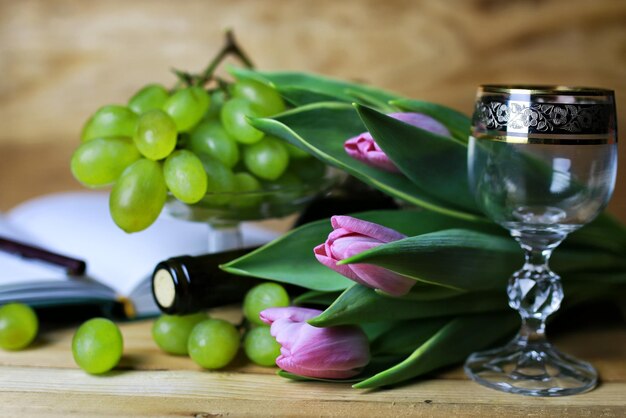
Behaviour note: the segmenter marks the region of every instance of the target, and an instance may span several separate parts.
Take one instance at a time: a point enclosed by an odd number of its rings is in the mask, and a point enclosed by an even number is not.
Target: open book
[[[173,219],[164,214],[147,230],[132,234],[126,234],[113,223],[108,212],[108,194],[100,192],[77,192],[47,195],[25,202],[6,213],[0,214],[0,236],[36,246],[64,255],[83,260],[87,263],[86,276],[70,277],[62,268],[0,251],[0,304],[16,301],[43,307],[70,304],[98,303],[104,305],[124,301],[129,316],[147,316],[157,314],[159,310],[153,300],[151,289],[151,274],[157,263],[168,258],[183,255],[199,255],[207,252],[209,228],[207,224],[190,222]],[[260,245],[276,237],[279,233],[244,223],[242,227],[244,246],[249,247]]]

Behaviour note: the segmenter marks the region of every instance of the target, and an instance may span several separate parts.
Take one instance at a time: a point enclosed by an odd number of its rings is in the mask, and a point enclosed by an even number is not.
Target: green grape
[[[207,176],[207,194],[203,200],[206,203],[219,206],[228,203],[232,198],[231,194],[236,191],[236,186],[235,177],[232,171],[215,158],[205,154],[200,154],[199,157],[202,163]]]
[[[141,114],[154,109],[161,109],[169,97],[170,96],[166,88],[159,84],[148,84],[141,89],[132,96],[128,103],[129,108],[137,114]]]
[[[286,209],[299,203],[307,190],[307,186],[296,176],[287,170],[282,176],[275,180],[270,182],[268,180],[264,185],[267,190],[276,190],[277,192],[269,194],[267,197],[267,201],[273,205],[282,209]]]
[[[267,180],[263,182],[264,188],[269,190],[282,189],[287,189],[296,190],[302,188],[303,184],[301,180],[294,174],[286,170],[278,179],[271,181],[267,181]]]
[[[236,142],[222,127],[218,120],[212,120],[203,122],[195,128],[191,135],[187,147],[197,154],[207,154],[217,159],[230,169],[239,161],[239,149]]]
[[[161,165],[157,162],[142,158],[128,166],[120,176],[112,189],[109,200],[109,209],[114,222],[123,230],[130,233],[140,231],[151,225],[158,217],[165,203],[167,195],[167,190],[162,171]]]
[[[175,124],[168,114],[159,109],[155,109],[142,114],[139,118],[136,131],[133,138],[135,144],[141,153],[147,158],[153,160],[159,160],[168,156],[175,148],[177,140],[177,129]]]
[[[274,180],[280,177],[285,171],[289,162],[289,154],[281,141],[274,137],[266,136],[264,139],[252,145],[246,146],[243,151],[243,159],[247,169],[257,177],[268,180]]]
[[[254,105],[255,108],[260,112],[260,116],[270,116],[281,112],[285,110],[285,104],[282,98],[275,89],[260,82],[253,80],[242,80],[235,83],[232,87],[232,93],[233,97],[237,97],[245,99]]]
[[[214,91],[210,94],[210,105],[203,118],[206,121],[210,120],[219,119],[221,109],[223,105],[226,100],[226,94],[223,90],[219,89]]]
[[[160,349],[170,354],[183,355],[188,355],[188,347],[187,345],[190,334],[195,325],[204,320],[209,319],[205,312],[187,315],[161,315],[154,323],[152,329],[152,335],[153,339]]]
[[[94,115],[87,121],[83,128],[80,139],[84,142],[95,138],[110,137],[132,137],[136,128],[137,116],[132,110],[127,107],[118,105],[109,105],[99,108]]]
[[[253,328],[248,331],[244,339],[244,350],[248,358],[255,363],[262,366],[274,366],[276,359],[280,354],[280,345],[270,333],[270,326],[259,326]]]
[[[89,187],[98,187],[114,183],[126,167],[141,157],[139,152],[130,138],[120,137],[112,137],[110,138],[97,138],[81,144],[75,151],[71,160],[71,169],[72,173],[77,180]]]
[[[318,181],[323,178],[326,172],[326,165],[319,160],[312,158],[308,159],[300,160],[292,160],[292,162],[289,166],[288,171],[294,174],[304,182]]]
[[[301,149],[296,146],[293,145],[284,141],[283,142],[283,146],[285,146],[290,157],[294,159],[302,159],[307,158],[312,156],[308,153],[308,152]]]
[[[94,318],[83,323],[74,334],[72,342],[72,351],[74,359],[77,365],[90,374],[101,374],[110,371],[118,364],[123,352],[123,339],[120,331],[116,324],[109,320],[104,318]]]
[[[209,319],[201,322],[196,325],[189,336],[188,343],[188,352],[192,360],[197,364],[207,369],[216,369],[221,368],[230,363],[237,353],[240,343],[240,335],[236,328],[230,323],[226,321],[218,319]]]
[[[166,184],[168,188],[177,199],[185,203],[192,204],[201,200],[207,192],[207,175],[199,158],[193,152],[186,150],[177,150],[167,157],[163,167],[163,171]]]
[[[209,108],[210,102],[210,96],[203,88],[195,86],[181,89],[177,91],[167,100],[163,106],[163,110],[170,115],[174,121],[179,132],[184,132],[188,131],[196,125],[203,117]]]
[[[239,195],[233,196],[230,202],[230,206],[237,208],[247,208],[256,206],[260,203],[262,196],[261,196],[252,192],[262,191],[262,187],[260,182],[256,178],[246,172],[234,173],[235,189],[236,193],[241,193],[244,195]]]
[[[0,348],[7,350],[19,350],[26,347],[33,341],[37,334],[39,325],[37,316],[31,307],[20,303],[10,303],[0,307]]]
[[[290,301],[289,296],[283,286],[272,282],[267,282],[255,286],[246,293],[243,303],[243,309],[244,315],[251,323],[259,325],[264,325],[259,316],[260,312],[268,308],[275,307],[284,307],[289,306]]]
[[[220,118],[225,130],[237,141],[244,144],[252,144],[261,140],[265,134],[262,131],[258,130],[249,124],[246,117],[258,117],[262,115],[256,110],[250,102],[240,98],[232,98],[223,104],[220,114]]]

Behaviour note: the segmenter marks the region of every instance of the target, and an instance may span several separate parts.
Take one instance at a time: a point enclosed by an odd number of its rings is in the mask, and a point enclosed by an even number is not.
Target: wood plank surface
[[[615,326],[558,334],[554,341],[561,349],[590,361],[598,368],[603,383],[596,389],[586,394],[560,398],[533,398],[506,394],[484,388],[466,379],[460,368],[450,369],[422,380],[389,390],[353,390],[349,385],[312,382],[293,382],[275,375],[275,369],[251,365],[242,355],[222,371],[204,371],[186,357],[170,356],[160,351],[150,337],[151,320],[120,324],[125,343],[125,353],[119,368],[104,376],[91,376],[78,369],[71,357],[71,340],[75,327],[44,330],[37,343],[29,349],[18,352],[0,352],[0,416],[126,416],[130,417],[149,416],[187,417],[236,416],[395,416],[417,415],[447,417],[452,416],[596,416],[617,417],[626,415],[626,328]],[[241,317],[239,308],[235,306],[212,311],[212,316],[238,322]]]

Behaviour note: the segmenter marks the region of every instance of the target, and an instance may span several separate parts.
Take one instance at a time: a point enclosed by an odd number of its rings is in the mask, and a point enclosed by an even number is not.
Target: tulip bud
[[[362,252],[386,243],[406,238],[406,236],[392,229],[373,223],[348,216],[333,216],[330,222],[334,229],[329,235],[326,242],[314,248],[314,254],[319,262],[356,282],[368,287],[381,290],[393,296],[401,296],[407,293],[416,282],[413,280],[378,266],[367,264],[356,264],[338,265],[337,262],[351,257]]]
[[[260,313],[261,320],[271,326],[270,332],[281,346],[281,354],[276,360],[276,364],[284,370],[296,374],[309,377],[339,379],[347,378],[357,375],[369,362],[370,357],[368,340],[364,332],[357,326],[343,326],[320,328],[309,325],[306,321],[319,315],[321,311],[313,309],[295,307],[268,308]]]
[[[399,170],[378,145],[372,136],[369,132],[364,132],[356,136],[347,140],[344,144],[344,148],[347,154],[356,159],[378,168],[391,172],[400,172]],[[435,119],[425,114],[408,112],[401,113],[391,113],[389,116],[427,131],[444,136],[450,136],[450,132],[445,126]]]

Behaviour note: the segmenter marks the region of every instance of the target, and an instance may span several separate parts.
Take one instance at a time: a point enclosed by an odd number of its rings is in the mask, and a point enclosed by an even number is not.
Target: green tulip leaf
[[[368,103],[376,102],[387,103],[392,100],[397,100],[403,98],[400,95],[360,83],[352,82],[331,78],[309,73],[297,72],[264,72],[245,68],[232,67],[228,70],[236,79],[253,79],[272,86],[280,91],[289,88],[294,88],[302,91],[307,90],[327,97],[331,97],[339,101],[350,103],[354,101],[356,94],[362,98],[369,98]]]
[[[365,125],[383,151],[406,176],[421,189],[430,191],[434,196],[446,202],[449,206],[472,213],[479,214],[474,197],[470,192],[467,177],[467,148],[466,144],[450,137],[441,136],[393,118],[368,107],[356,105],[357,110]]]
[[[330,102],[337,101],[337,97],[311,89],[304,89],[300,87],[288,86],[276,87],[277,90],[283,98],[285,100],[295,107],[298,107],[321,102]]]
[[[468,290],[503,289],[512,273],[522,267],[523,261],[521,248],[512,239],[468,230],[450,229],[411,237],[379,246],[339,262],[338,264],[363,263],[377,265],[422,282],[459,289]],[[558,274],[592,269],[598,271],[625,268],[625,261],[620,257],[605,252],[588,250],[561,249],[555,252],[552,267]]]
[[[427,283],[419,281],[417,281],[407,294],[402,296],[403,299],[407,299],[420,301],[444,299],[460,295],[467,292],[465,290]],[[386,296],[390,296],[378,289],[375,289],[376,292]]]
[[[327,219],[302,226],[291,231],[287,234],[251,252],[220,267],[225,271],[235,275],[252,276],[280,282],[293,284],[314,290],[327,292],[332,291],[342,290],[352,285],[352,281],[319,263],[314,257],[313,248],[325,241],[332,228]]]
[[[503,289],[510,275],[523,264],[522,252],[518,244],[511,239],[467,230],[451,229],[411,237],[379,246],[339,262],[339,264],[362,263],[377,265],[422,282],[464,290]]]
[[[626,258],[626,226],[608,213],[604,212],[598,216],[595,220],[569,235],[564,242],[565,246],[577,248],[596,248],[612,252]]]
[[[316,103],[285,112],[272,118],[251,119],[252,125],[268,134],[279,137],[307,151],[327,164],[340,168],[387,194],[415,205],[446,214],[452,217],[470,220],[485,220],[481,215],[458,209],[418,187],[402,174],[392,173],[370,166],[349,156],[345,151],[343,145],[346,140],[365,131],[365,127],[352,106],[344,103]]]
[[[511,336],[519,327],[519,317],[513,312],[496,315],[471,315],[454,318],[414,351],[410,356],[400,363],[374,376],[355,384],[353,387],[362,389],[393,385],[425,374],[442,367],[452,365],[462,361],[473,352],[484,349]]]
[[[312,290],[303,293],[294,298],[292,301],[293,304],[298,306],[307,305],[318,305],[329,306],[340,294],[340,292],[332,292]]]
[[[450,318],[433,318],[426,319],[399,321],[392,327],[372,341],[371,346],[371,352],[373,356],[388,355],[405,355],[409,354],[424,343],[449,322]]]
[[[472,292],[440,300],[422,301],[384,296],[367,287],[360,285],[355,285],[345,291],[323,312],[318,316],[308,321],[310,325],[322,327],[351,324],[358,324],[377,321],[394,321],[412,319],[446,317],[457,315],[493,311],[503,311],[508,309],[504,286],[499,291],[481,292]]]

